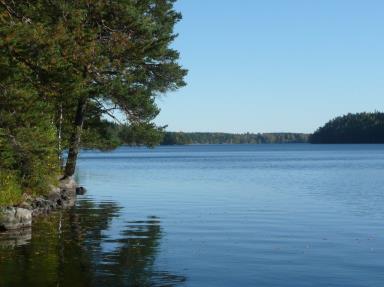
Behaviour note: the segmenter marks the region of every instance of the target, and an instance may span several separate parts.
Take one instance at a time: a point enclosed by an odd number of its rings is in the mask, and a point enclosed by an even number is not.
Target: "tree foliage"
[[[44,193],[48,188],[50,184],[57,180],[58,170],[58,157],[56,143],[56,130],[52,120],[51,114],[52,110],[49,104],[45,101],[41,101],[32,83],[27,80],[28,75],[23,73],[22,66],[18,69],[14,66],[10,66],[5,57],[0,53],[0,68],[1,72],[0,101],[0,202],[10,202],[14,204],[20,200],[21,190],[27,191],[29,193]]]
[[[157,140],[162,127],[158,127],[152,122],[159,112],[155,100],[157,96],[186,85],[183,79],[187,72],[178,65],[179,53],[170,47],[177,35],[173,32],[174,26],[182,17],[173,8],[175,0],[68,0],[38,0],[22,1],[0,0],[0,117],[1,163],[2,175],[6,171],[13,175],[22,188],[40,186],[42,182],[49,182],[47,175],[58,169],[57,155],[67,148],[68,155],[64,172],[67,177],[73,175],[79,150],[82,146],[104,149],[117,147],[122,141],[106,121],[106,117],[114,117],[114,111],[119,110],[125,117],[126,127],[136,135],[129,140],[142,144],[153,145]]]

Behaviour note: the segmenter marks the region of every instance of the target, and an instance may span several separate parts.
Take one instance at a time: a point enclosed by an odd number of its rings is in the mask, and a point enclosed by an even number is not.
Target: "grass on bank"
[[[22,190],[20,186],[18,184],[16,180],[16,177],[10,174],[0,174],[0,207],[9,206],[15,205],[21,202],[22,198]]]

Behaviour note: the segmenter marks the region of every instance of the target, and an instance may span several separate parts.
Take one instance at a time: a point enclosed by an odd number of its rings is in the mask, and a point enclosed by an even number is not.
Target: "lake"
[[[75,208],[36,219],[31,230],[0,238],[0,286],[200,286],[344,286],[384,286],[384,145],[322,145],[288,144],[284,145],[203,145],[160,147],[155,149],[122,147],[112,152],[83,151],[78,166],[77,179],[89,192],[79,198]]]

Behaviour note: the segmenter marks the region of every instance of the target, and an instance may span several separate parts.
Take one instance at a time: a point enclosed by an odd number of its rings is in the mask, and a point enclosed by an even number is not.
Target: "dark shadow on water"
[[[140,221],[128,221],[118,235],[107,236],[113,219],[119,217],[120,206],[113,202],[96,203],[92,201],[83,199],[79,201],[76,207],[69,211],[57,213],[35,220],[32,233],[30,229],[19,233],[0,236],[0,286],[68,286],[72,287],[97,286],[181,286],[187,279],[183,276],[174,274],[168,271],[158,270],[155,263],[159,248],[162,231],[159,218],[155,217],[149,217]]]

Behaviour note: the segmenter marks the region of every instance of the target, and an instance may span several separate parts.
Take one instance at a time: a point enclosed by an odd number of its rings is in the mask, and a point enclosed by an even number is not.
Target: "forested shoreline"
[[[308,143],[309,134],[297,133],[260,133],[256,134],[252,133],[244,133],[240,134],[228,133],[193,132],[192,133],[176,132],[166,132],[160,145],[175,145],[198,144],[272,144],[276,143],[280,144],[287,143]]]
[[[172,132],[163,130],[159,130],[151,133],[145,132],[139,128],[133,128],[126,125],[103,121],[100,126],[99,141],[89,140],[86,136],[83,142],[83,147],[89,149],[100,149],[109,150],[121,145],[139,146],[144,145],[150,146],[163,145],[178,145],[201,144],[263,144],[302,143],[307,143],[310,135],[302,133],[226,133],[202,132]]]

